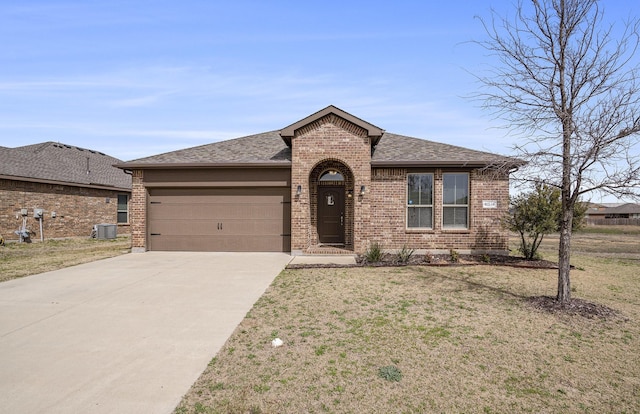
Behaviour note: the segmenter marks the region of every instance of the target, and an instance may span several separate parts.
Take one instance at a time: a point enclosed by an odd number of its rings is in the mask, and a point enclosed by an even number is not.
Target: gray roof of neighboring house
[[[120,189],[131,189],[131,176],[113,165],[123,161],[97,151],[77,147],[54,142],[46,142],[37,144],[13,148],[0,147],[0,177],[26,181],[49,182],[89,187],[100,187]]]
[[[640,204],[631,203],[627,203],[620,206],[606,209],[606,214],[640,214]]]
[[[604,203],[598,208],[589,208],[587,211],[587,215],[600,215],[623,214],[640,214],[640,204],[632,203]]]
[[[291,150],[284,142],[278,130],[264,133],[198,146],[130,161],[117,165],[121,168],[156,168],[174,166],[222,165],[227,164],[253,166],[291,166]],[[522,165],[521,161],[513,158],[436,142],[384,132],[372,155],[372,166],[450,166]]]

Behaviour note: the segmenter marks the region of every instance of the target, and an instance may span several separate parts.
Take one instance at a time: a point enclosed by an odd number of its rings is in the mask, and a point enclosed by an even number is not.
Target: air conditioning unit
[[[96,234],[96,239],[115,239],[117,236],[117,226],[114,224],[95,224]]]

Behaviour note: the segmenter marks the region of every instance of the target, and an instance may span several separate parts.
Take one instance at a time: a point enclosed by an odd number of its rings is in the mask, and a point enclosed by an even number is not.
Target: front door
[[[344,187],[318,187],[318,230],[319,242],[325,244],[344,244],[344,214],[345,210],[344,197]]]

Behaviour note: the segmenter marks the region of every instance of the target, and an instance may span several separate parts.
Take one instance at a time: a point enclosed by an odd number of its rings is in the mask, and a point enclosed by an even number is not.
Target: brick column
[[[146,203],[147,199],[146,194],[146,190],[144,186],[144,170],[134,170],[132,176],[132,192],[130,204],[130,217],[132,252],[143,252],[147,250],[146,237]]]

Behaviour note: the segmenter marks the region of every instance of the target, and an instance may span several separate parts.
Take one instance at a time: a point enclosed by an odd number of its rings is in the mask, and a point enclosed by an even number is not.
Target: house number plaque
[[[484,209],[496,209],[497,207],[497,200],[483,200],[482,204]]]

